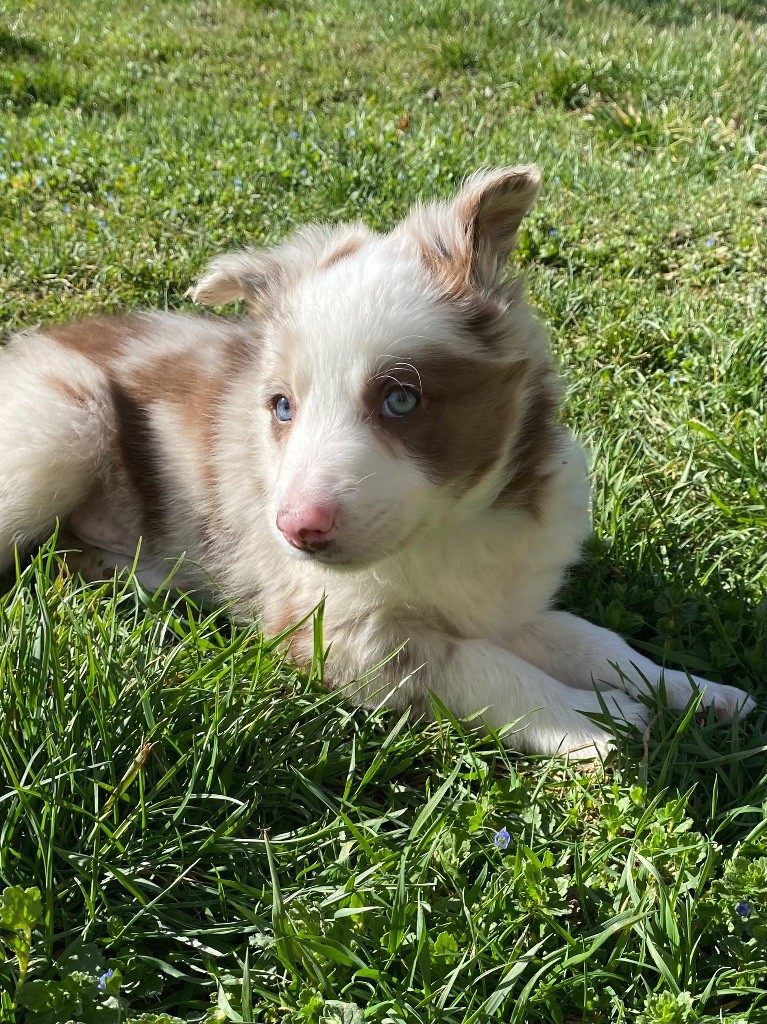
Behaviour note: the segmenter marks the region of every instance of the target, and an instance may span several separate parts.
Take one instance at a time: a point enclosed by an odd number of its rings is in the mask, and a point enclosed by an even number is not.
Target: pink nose
[[[325,547],[337,533],[337,522],[338,506],[322,505],[297,505],[293,507],[280,509],[277,515],[277,527],[292,546],[304,550],[315,550]]]

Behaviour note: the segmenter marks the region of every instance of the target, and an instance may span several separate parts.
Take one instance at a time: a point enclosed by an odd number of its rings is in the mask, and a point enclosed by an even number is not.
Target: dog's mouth
[[[290,554],[301,561],[318,564],[334,568],[351,570],[364,567],[379,559],[375,556],[361,557],[345,550],[334,541],[318,542],[310,546],[292,544],[288,541]]]
[[[286,536],[286,541],[291,547],[300,552],[303,552],[309,555],[314,555],[331,548],[334,542],[331,540],[322,541],[322,540],[298,542]]]

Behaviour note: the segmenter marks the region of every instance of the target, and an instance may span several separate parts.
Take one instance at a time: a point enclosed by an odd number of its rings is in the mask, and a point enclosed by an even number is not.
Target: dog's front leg
[[[708,681],[677,670],[665,670],[631,648],[616,634],[565,612],[549,611],[538,616],[511,636],[508,641],[509,648],[555,678],[574,688],[621,688],[633,696],[652,693],[664,684],[670,708],[684,708],[697,688],[702,691],[702,705],[714,707],[718,717],[729,722],[737,714],[746,715],[754,708],[755,702],[741,689]]]
[[[462,639],[437,633],[413,633],[398,655],[383,664],[385,653],[399,646],[387,631],[372,643],[369,628],[359,634],[334,635],[325,668],[330,678],[338,679],[358,675],[363,666],[379,664],[376,674],[365,677],[360,695],[368,704],[382,700],[394,706],[410,705],[428,710],[427,692],[432,691],[458,718],[482,712],[482,720],[494,729],[517,723],[505,742],[519,750],[548,754],[569,752],[582,759],[605,753],[614,737],[585,716],[604,714],[604,708],[618,720],[643,727],[647,719],[647,709],[618,689],[601,693],[570,688],[507,649],[484,640]]]

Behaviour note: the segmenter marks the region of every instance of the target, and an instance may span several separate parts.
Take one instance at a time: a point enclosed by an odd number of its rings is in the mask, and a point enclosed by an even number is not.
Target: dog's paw
[[[650,720],[651,712],[645,705],[633,699],[623,691],[610,689],[597,692],[581,691],[578,696],[578,710],[582,716],[589,715],[609,716],[616,724],[620,733],[621,726],[629,725],[644,731]],[[616,744],[616,732],[606,730],[596,723],[584,718],[584,724],[577,730],[572,730],[567,737],[567,752],[571,758],[582,760],[606,757]]]
[[[744,691],[736,687],[709,682],[700,687],[702,693],[701,706],[705,708],[713,707],[716,717],[724,723],[731,723],[736,716],[743,718],[752,712],[756,706],[755,700]]]

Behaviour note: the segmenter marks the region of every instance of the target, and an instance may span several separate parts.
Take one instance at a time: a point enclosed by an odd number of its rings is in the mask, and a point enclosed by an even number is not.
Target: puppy
[[[516,723],[509,742],[524,751],[592,756],[605,752],[612,736],[589,718],[607,707],[616,718],[643,727],[648,709],[637,698],[664,683],[670,706],[683,708],[697,687],[726,722],[755,706],[744,691],[657,667],[609,632],[550,606],[589,529],[589,491],[584,451],[557,418],[560,389],[544,331],[531,314],[520,281],[504,281],[504,268],[541,183],[537,167],[525,166],[479,173],[449,202],[417,206],[386,236],[361,225],[308,227],[269,251],[239,251],[215,259],[191,295],[214,307],[245,298],[252,314],[241,322],[158,314],[99,319],[17,335],[0,354],[0,562],[10,563],[14,548],[43,541],[60,520],[65,544],[79,552],[75,565],[90,578],[132,565],[140,539],[137,573],[148,587],[160,587],[180,560],[172,585],[213,594],[275,635],[297,623],[325,599],[326,678],[331,687],[354,683],[363,702],[381,699],[429,713],[431,690],[458,716],[481,712],[493,729]],[[299,662],[311,658],[311,623],[292,634],[291,653]]]

